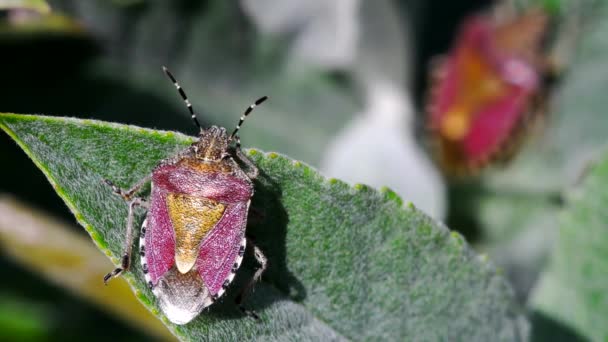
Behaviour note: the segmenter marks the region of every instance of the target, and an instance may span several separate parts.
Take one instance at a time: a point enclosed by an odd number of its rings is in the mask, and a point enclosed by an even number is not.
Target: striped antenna
[[[175,86],[186,105],[191,115],[191,117],[195,124],[199,129],[203,129],[202,128],[199,122],[193,109],[192,105],[188,99],[187,95],[178,83],[176,79],[170,71],[164,66],[162,66],[164,73],[168,76]]]
[[[237,135],[238,132],[246,117],[252,112],[254,108],[262,103],[268,99],[268,96],[264,96],[258,99],[245,110],[238,123],[235,129],[232,133],[229,139],[230,139],[231,142]],[[240,147],[240,138],[239,140],[237,136],[237,147]]]

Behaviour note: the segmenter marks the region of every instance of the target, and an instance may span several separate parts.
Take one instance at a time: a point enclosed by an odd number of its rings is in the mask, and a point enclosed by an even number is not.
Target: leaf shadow
[[[307,295],[305,287],[288,268],[286,256],[286,239],[289,217],[282,203],[282,190],[279,184],[270,177],[261,169],[258,178],[254,181],[255,193],[253,197],[248,220],[247,234],[263,252],[268,260],[268,267],[262,276],[262,281],[256,284],[250,292],[246,294],[243,304],[246,308],[259,313],[278,300],[287,299],[299,302],[304,300]],[[244,314],[240,312],[235,304],[235,299],[237,295],[253,275],[254,272],[259,266],[253,255],[252,247],[248,246],[242,267],[239,271],[235,280],[228,290],[225,298],[210,308],[210,314],[223,318],[243,318]]]
[[[531,316],[532,328],[530,341],[557,341],[555,342],[564,341],[588,341],[586,338],[580,335],[570,327],[539,311],[534,311]]]

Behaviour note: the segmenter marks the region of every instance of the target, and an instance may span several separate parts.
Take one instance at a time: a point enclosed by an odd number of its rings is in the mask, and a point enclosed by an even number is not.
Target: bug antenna
[[[182,88],[178,83],[176,79],[170,71],[164,66],[162,66],[162,68],[164,72],[169,78],[173,83],[186,105],[191,115],[191,117],[197,127],[198,127],[200,131],[202,128],[198,120],[191,104],[186,94]]]
[[[262,103],[268,99],[268,96],[264,96],[258,99],[245,110],[238,123],[235,128],[230,137],[230,141],[231,139],[232,141],[238,132],[246,117],[252,112],[254,108]]]

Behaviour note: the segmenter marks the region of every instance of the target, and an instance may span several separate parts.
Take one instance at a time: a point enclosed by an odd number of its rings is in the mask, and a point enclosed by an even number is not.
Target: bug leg
[[[115,185],[113,182],[107,179],[103,179],[103,182],[112,188],[113,192],[114,192],[120,196],[126,201],[130,201],[133,195],[141,189],[146,183],[150,181],[152,176],[150,174],[145,177],[137,182],[134,186],[127,190],[124,190]]]
[[[109,273],[104,276],[103,280],[106,285],[110,279],[120,276],[124,272],[128,270],[130,266],[132,249],[133,237],[134,209],[137,206],[141,206],[147,208],[149,204],[143,199],[137,197],[129,201],[129,205],[127,222],[125,243],[124,244],[120,267],[115,268],[112,272]]]
[[[246,167],[246,169],[244,170],[247,175],[251,180],[255,179],[259,175],[259,171],[257,167],[246,157],[241,148],[240,142],[240,138],[237,134],[235,137],[236,141],[235,153],[237,157]]]
[[[255,257],[260,266],[255,272],[253,276],[236,297],[235,302],[241,311],[245,314],[255,319],[259,319],[259,317],[255,311],[245,308],[242,304],[245,298],[248,293],[253,287],[256,282],[260,279],[263,273],[267,268],[268,262],[266,257],[258,246],[249,238],[247,238],[248,242],[253,248]]]

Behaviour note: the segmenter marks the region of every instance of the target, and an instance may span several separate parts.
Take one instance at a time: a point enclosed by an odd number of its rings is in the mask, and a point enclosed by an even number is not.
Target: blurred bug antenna
[[[234,130],[231,135],[230,138],[231,142],[235,137],[237,134],[246,117],[252,112],[254,108],[262,103],[268,99],[268,96],[264,96],[258,99],[245,110]],[[237,138],[237,147],[240,147],[240,139]]]
[[[186,94],[173,75],[165,66],[162,66],[164,73],[168,76],[175,86],[186,105],[191,115],[191,117],[197,127],[198,127],[200,131],[202,128],[198,120],[191,104]]]

